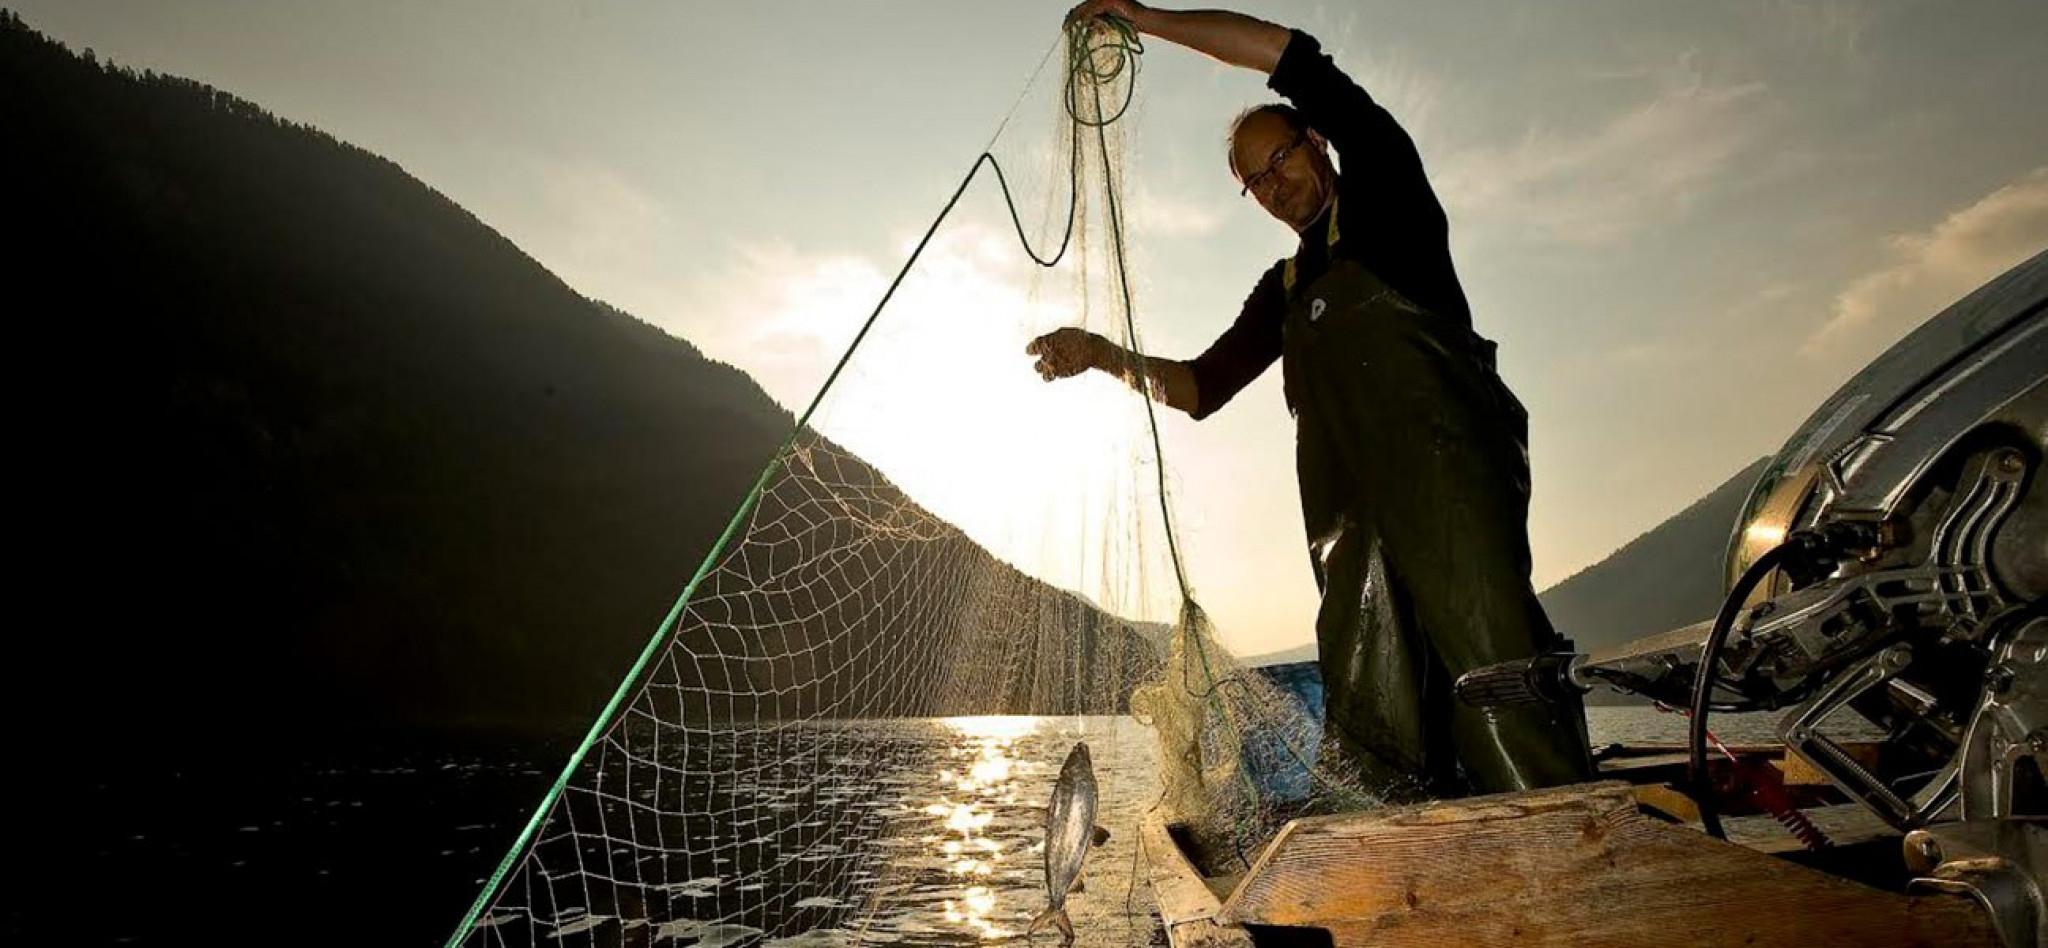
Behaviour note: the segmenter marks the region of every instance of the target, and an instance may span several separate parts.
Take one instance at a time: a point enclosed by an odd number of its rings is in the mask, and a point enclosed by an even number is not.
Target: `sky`
[[[1539,589],[1594,563],[1778,446],[1814,406],[1859,367],[1945,304],[2048,245],[2048,8],[2037,1],[1813,3],[1565,0],[1248,2],[1239,10],[1309,32],[1412,133],[1451,220],[1452,248],[1480,332],[1500,343],[1501,372],[1532,413],[1532,546]],[[1025,85],[1057,38],[1064,2],[638,2],[5,0],[34,28],[104,59],[203,80],[390,158],[494,227],[580,292],[616,305],[751,373],[782,403],[800,409],[1006,114],[1016,112],[996,143],[1034,228],[1046,217],[1053,85]],[[1157,474],[1129,435],[1142,407],[1107,379],[1042,386],[1020,351],[1030,336],[1080,319],[1074,306],[1020,254],[992,180],[971,189],[862,353],[821,427],[880,466],[916,497],[999,549],[1063,544],[1062,504],[1145,511],[1143,484],[1113,503],[1045,489],[1079,475],[1143,482]],[[1148,352],[1189,358],[1225,328],[1262,269],[1292,251],[1294,236],[1239,194],[1222,157],[1226,121],[1244,106],[1273,99],[1260,77],[1154,39],[1143,56],[1136,110],[1121,125],[1136,317]],[[1230,646],[1249,655],[1309,641],[1316,598],[1302,546],[1289,420],[1274,370],[1206,422],[1160,415],[1167,471],[1188,576]],[[1004,555],[1113,559],[1099,534],[1086,549]]]

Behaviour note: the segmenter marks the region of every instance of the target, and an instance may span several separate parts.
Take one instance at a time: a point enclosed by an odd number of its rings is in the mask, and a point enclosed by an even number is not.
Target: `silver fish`
[[[1049,907],[1032,921],[1027,936],[1048,925],[1056,927],[1063,935],[1065,944],[1073,944],[1075,931],[1065,909],[1067,897],[1076,884],[1089,848],[1098,835],[1095,820],[1098,803],[1098,790],[1087,745],[1081,741],[1075,745],[1065,760],[1047,808],[1044,848],[1045,873]]]

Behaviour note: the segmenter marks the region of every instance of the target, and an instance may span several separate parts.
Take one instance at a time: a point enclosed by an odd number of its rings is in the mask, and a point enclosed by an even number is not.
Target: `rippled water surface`
[[[522,743],[331,742],[242,759],[232,767],[180,764],[103,768],[79,798],[81,817],[66,828],[66,851],[86,853],[98,884],[79,886],[50,877],[48,894],[14,901],[6,925],[8,934],[54,935],[71,944],[259,944],[289,930],[292,944],[436,945],[445,939],[567,755],[567,745]],[[1089,857],[1084,889],[1069,904],[1085,945],[1146,945],[1161,939],[1146,890],[1132,885],[1138,818],[1155,796],[1149,732],[1129,719],[1012,717],[840,723],[868,746],[889,747],[887,771],[869,765],[861,782],[824,788],[834,805],[862,805],[869,839],[842,838],[827,824],[798,873],[743,880],[744,867],[711,865],[681,881],[684,906],[656,943],[703,948],[716,944],[839,944],[858,932],[866,941],[918,944],[997,942],[1015,939],[1045,905],[1040,844],[1043,811],[1060,763],[1077,739],[1090,743],[1102,792],[1101,822],[1113,835]],[[1684,720],[1646,708],[1592,708],[1588,718],[1595,746],[1615,741],[1679,741]],[[573,943],[576,925],[594,935],[600,922],[561,906],[530,930],[545,944]],[[1716,719],[1715,730],[1732,743],[1770,740],[1768,717]],[[782,917],[767,924],[737,925],[733,909],[774,889]],[[764,776],[742,788],[751,800],[800,799]],[[810,800],[771,811],[800,821]],[[1748,832],[1776,832],[1767,821]]]

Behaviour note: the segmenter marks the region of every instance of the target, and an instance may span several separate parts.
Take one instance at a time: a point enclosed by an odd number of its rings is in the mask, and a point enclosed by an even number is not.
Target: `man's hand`
[[[1105,15],[1115,17],[1135,26],[1142,15],[1147,11],[1143,4],[1132,0],[1084,0],[1069,11],[1064,23],[1069,26]]]
[[[1084,0],[1069,11],[1065,23],[1071,25],[1106,15],[1122,19],[1141,33],[1193,49],[1224,62],[1270,74],[1275,69],[1291,35],[1288,29],[1243,14],[1218,10],[1175,11],[1149,7],[1136,0]]]
[[[1192,366],[1186,362],[1138,356],[1126,351],[1105,337],[1078,328],[1066,327],[1041,336],[1026,345],[1027,354],[1038,357],[1034,367],[1046,382],[1071,377],[1091,369],[1100,370],[1118,377],[1135,390],[1159,403],[1193,415],[1199,408],[1197,385]]]
[[[1090,369],[1107,364],[1108,341],[1096,334],[1075,327],[1066,327],[1041,336],[1027,345],[1026,354],[1038,357],[1034,367],[1045,381],[1072,377]]]

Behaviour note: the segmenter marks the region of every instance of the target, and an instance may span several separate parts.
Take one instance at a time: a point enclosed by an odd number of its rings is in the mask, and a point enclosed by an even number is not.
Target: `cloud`
[[[1098,373],[1050,386],[1038,376],[1024,350],[1029,339],[1074,319],[1073,297],[1084,289],[1048,279],[1017,252],[1013,234],[970,224],[946,229],[933,239],[827,392],[811,424],[885,474],[911,497],[1013,565],[1106,603],[1120,601],[1114,587],[1125,574],[1074,552],[1119,549],[1153,521],[1159,500],[1151,481],[1135,476],[1137,452],[1150,450],[1143,404],[1119,381]],[[795,411],[808,404],[878,302],[902,262],[899,254],[813,253],[781,245],[736,246],[726,289],[706,301],[704,350],[747,370],[773,398]],[[1104,291],[1099,275],[1087,289]]]
[[[1131,224],[1134,235],[1140,242],[1145,238],[1167,238],[1208,237],[1219,231],[1227,215],[1227,206],[1217,201],[1203,201],[1161,192],[1142,191],[1137,194],[1130,210]]]
[[[590,159],[560,160],[536,154],[514,153],[492,158],[501,175],[495,191],[465,203],[577,292],[606,302],[665,329],[695,341],[693,318],[700,290],[687,262],[692,259],[691,221],[658,194],[607,163]]]
[[[889,391],[905,382],[903,366],[917,364],[920,384],[969,383],[992,365],[1003,366],[1022,380],[1038,381],[1021,349],[1031,330],[1043,331],[1059,324],[1068,314],[1040,291],[1044,273],[1022,257],[1013,234],[971,224],[947,227],[931,241],[871,329],[835,390],[841,401]],[[718,289],[700,301],[696,337],[707,352],[748,370],[774,398],[788,406],[802,408],[875,310],[917,240],[906,234],[881,254],[805,252],[783,243],[733,245]]]
[[[1836,297],[1831,318],[1808,338],[1802,351],[1809,356],[1833,353],[1853,340],[1894,339],[1980,284],[2048,246],[2048,166],[2044,166],[1954,212],[1924,232],[1895,235],[1889,239],[1891,262],[1882,268],[1854,279]]]
[[[547,227],[535,237],[546,242],[547,261],[570,275],[610,276],[619,268],[619,260],[640,258],[649,243],[678,226],[660,200],[616,171],[594,161],[557,162],[534,160],[528,171],[533,187],[530,197]]]
[[[1749,21],[1750,33],[1797,51],[1810,51],[1844,62],[1855,62],[1864,54],[1865,40],[1875,14],[1866,4],[1807,0],[1780,1],[1757,6],[1738,7],[1735,12]]]
[[[1430,140],[1436,132],[1437,107],[1444,97],[1444,83],[1423,64],[1432,58],[1409,46],[1387,42],[1385,36],[1360,25],[1357,11],[1347,10],[1332,35],[1326,37],[1325,48],[1341,66],[1420,143]]]
[[[1608,245],[1686,214],[1760,135],[1766,86],[1759,82],[1725,83],[1706,80],[1689,55],[1682,57],[1660,93],[1585,130],[1564,132],[1534,127],[1512,145],[1476,148],[1451,155],[1438,182],[1456,220],[1478,222],[1529,237],[1586,247]]]
[[[707,353],[746,369],[776,401],[796,412],[804,408],[887,287],[889,276],[872,260],[849,254],[806,255],[783,243],[733,247],[733,262],[717,295],[695,315],[696,341]]]

